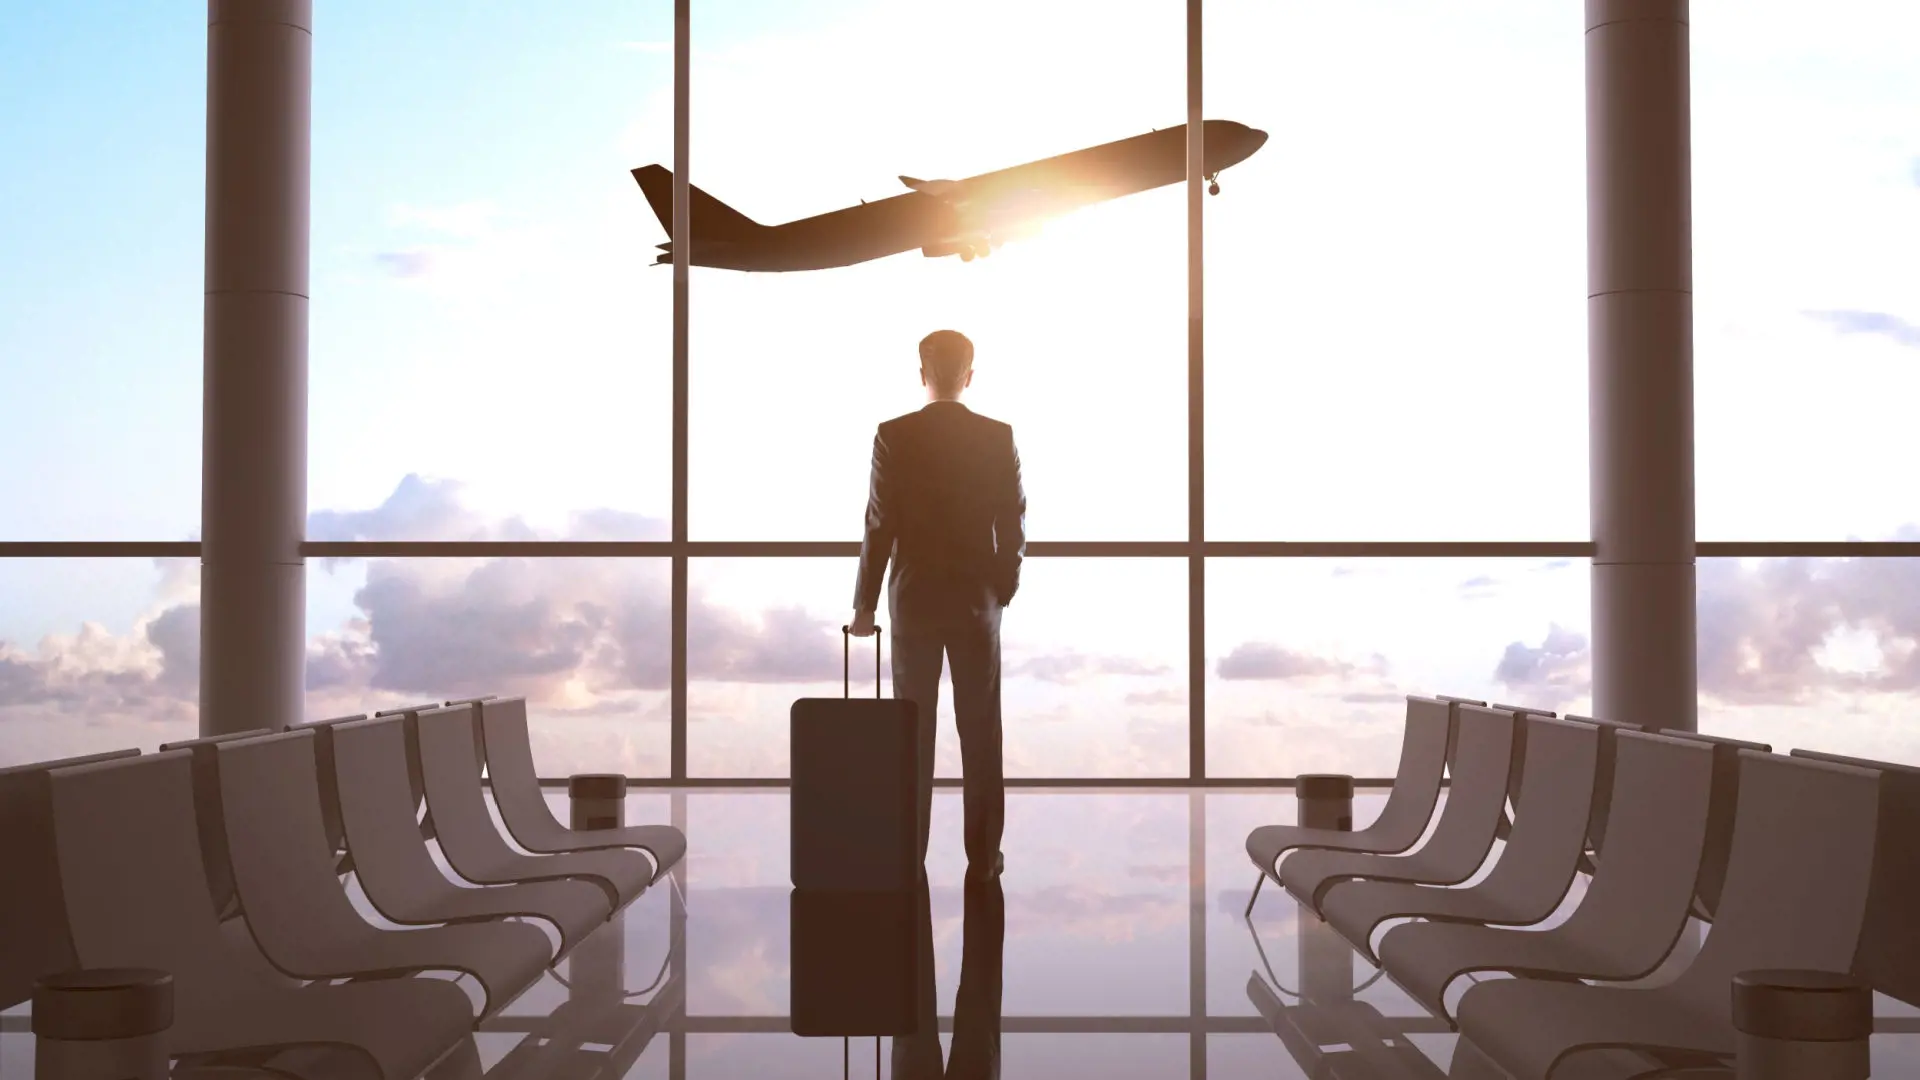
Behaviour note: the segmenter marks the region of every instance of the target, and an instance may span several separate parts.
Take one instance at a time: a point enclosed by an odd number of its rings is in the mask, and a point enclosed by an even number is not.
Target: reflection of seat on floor
[[[1249,978],[1246,994],[1307,1076],[1338,1078],[1342,1080],[1437,1080],[1444,1074],[1372,1004],[1356,1000],[1323,1004],[1305,1002],[1289,1006],[1257,973]]]

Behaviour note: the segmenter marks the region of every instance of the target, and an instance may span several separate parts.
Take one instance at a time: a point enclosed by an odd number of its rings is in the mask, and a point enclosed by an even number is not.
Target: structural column
[[[1695,551],[1692,354],[1689,36],[1687,0],[1587,0],[1585,31],[1588,183],[1590,490],[1595,555],[1592,572],[1594,714],[1676,731],[1696,728]]]
[[[1204,232],[1203,195],[1205,165],[1203,95],[1203,0],[1186,0],[1186,45],[1188,320],[1188,540],[1194,547],[1188,559],[1189,633],[1189,779],[1199,781],[1206,778],[1206,695],[1207,679],[1205,562],[1199,546],[1205,541],[1204,298]]]
[[[306,499],[311,70],[311,0],[209,0],[207,95],[200,728],[203,735],[293,724],[302,716],[305,646],[303,539]]]

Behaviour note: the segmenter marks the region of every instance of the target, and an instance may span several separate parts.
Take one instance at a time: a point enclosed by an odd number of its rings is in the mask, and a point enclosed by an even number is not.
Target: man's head
[[[919,345],[922,381],[933,399],[957,399],[971,381],[974,346],[965,335],[953,330],[937,330],[924,338]]]

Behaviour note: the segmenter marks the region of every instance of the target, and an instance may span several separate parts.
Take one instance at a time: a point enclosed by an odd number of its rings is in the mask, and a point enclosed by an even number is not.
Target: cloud
[[[1842,334],[1867,334],[1883,336],[1904,347],[1920,349],[1920,326],[1888,313],[1857,310],[1822,310],[1804,312],[1808,317],[1826,323]]]
[[[1788,706],[1863,694],[1912,694],[1920,691],[1920,559],[1707,559],[1697,563],[1697,681],[1702,700],[1733,706]],[[1583,634],[1555,625],[1538,645],[1511,642],[1496,665],[1493,677],[1505,687],[1543,705],[1568,702],[1590,691],[1592,647]],[[1898,531],[1898,539],[1916,539],[1916,529],[1909,526]]]
[[[524,694],[556,709],[590,714],[668,685],[669,599],[665,570],[658,560],[497,558],[368,561],[366,582],[354,594],[355,616],[309,642],[307,686],[348,707],[380,694],[427,697],[476,693]],[[198,588],[186,571],[163,567],[160,604],[123,637],[89,622],[75,634],[49,636],[31,651],[0,641],[0,710],[107,715],[158,709],[171,715],[196,711],[199,658]],[[840,673],[839,638],[828,622],[791,607],[745,613],[717,602],[696,588],[689,598],[689,677],[712,682],[792,684],[837,681]],[[609,510],[578,514],[559,537],[544,537],[518,519],[486,520],[461,504],[458,484],[408,475],[381,506],[310,514],[309,535],[316,540],[578,539],[666,535],[658,522]]]
[[[1184,705],[1187,699],[1186,690],[1171,687],[1148,690],[1128,692],[1124,698],[1125,703],[1131,705]]]
[[[1008,668],[1007,674],[1017,677],[1025,677],[1062,685],[1074,685],[1087,679],[1111,675],[1134,676],[1150,676],[1166,674],[1171,670],[1169,666],[1126,657],[1112,656],[1090,656],[1071,650],[1064,652],[1032,657]]]
[[[1239,645],[1217,663],[1216,672],[1219,678],[1227,680],[1280,680],[1309,679],[1348,674],[1356,670],[1355,665],[1286,649],[1267,643],[1252,642]]]
[[[1494,671],[1494,679],[1508,689],[1519,691],[1534,703],[1559,705],[1577,699],[1588,692],[1591,682],[1589,642],[1585,635],[1553,624],[1538,647],[1515,642],[1507,646]]]
[[[1343,703],[1356,704],[1402,704],[1406,695],[1398,692],[1381,690],[1383,691],[1353,691],[1343,694],[1340,699]]]
[[[405,279],[423,277],[432,272],[436,259],[435,253],[430,249],[418,248],[408,250],[376,253],[375,260],[393,277]]]
[[[619,50],[653,54],[671,54],[673,49],[673,42],[669,40],[638,40],[620,42],[615,45]]]
[[[1462,582],[1459,588],[1462,595],[1469,598],[1483,598],[1496,594],[1501,583],[1499,579],[1491,576],[1481,575]]]

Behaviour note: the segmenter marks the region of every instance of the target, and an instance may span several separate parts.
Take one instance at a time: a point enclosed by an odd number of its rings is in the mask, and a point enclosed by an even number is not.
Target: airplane
[[[900,175],[906,193],[777,225],[762,225],[690,184],[691,265],[754,272],[804,271],[848,266],[916,249],[929,258],[957,255],[963,262],[985,256],[1007,240],[1031,234],[1043,220],[1091,204],[1183,181],[1186,175],[1186,124],[959,180],[927,180]],[[1210,194],[1219,194],[1218,173],[1247,159],[1265,144],[1268,133],[1233,121],[1204,121],[1204,174]],[[662,226],[671,234],[673,174],[655,163],[631,171]],[[660,244],[656,264],[672,264],[672,241]]]

